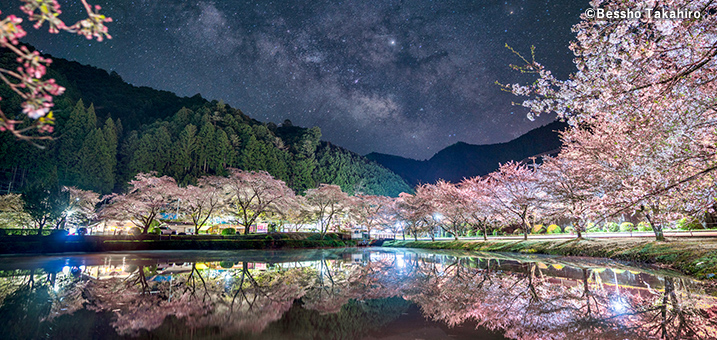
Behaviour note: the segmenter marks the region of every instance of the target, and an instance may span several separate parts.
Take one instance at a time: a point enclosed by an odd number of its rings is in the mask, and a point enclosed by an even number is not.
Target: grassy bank
[[[301,233],[272,233],[266,234],[239,236],[174,236],[142,235],[137,237],[89,236],[7,236],[0,238],[0,254],[28,254],[35,253],[39,254],[71,252],[140,251],[163,250],[228,250],[251,249],[278,249],[344,247],[356,245],[355,241],[342,239],[339,234],[328,234],[322,239],[319,234]]]
[[[702,279],[717,279],[717,239],[708,239],[672,238],[665,242],[659,242],[643,239],[621,238],[614,239],[528,240],[451,241],[386,241],[383,246],[390,247],[420,248],[425,249],[446,249],[491,252],[505,252],[528,253],[573,256],[599,257],[625,261],[630,261],[661,265]]]

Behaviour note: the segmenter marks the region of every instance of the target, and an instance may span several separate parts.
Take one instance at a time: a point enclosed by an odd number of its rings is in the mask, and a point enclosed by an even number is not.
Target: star
[[[296,126],[319,127],[325,140],[363,155],[373,151],[421,159],[429,158],[438,150],[458,141],[475,144],[504,142],[547,122],[549,115],[541,121],[526,123],[525,112],[511,103],[522,99],[503,92],[493,83],[528,83],[535,80],[510,71],[508,65],[521,62],[503,46],[506,42],[524,55],[535,43],[537,56],[564,78],[574,69],[568,43],[575,38],[571,29],[588,1],[561,0],[495,1],[476,6],[473,0],[438,1],[418,0],[403,2],[401,6],[386,0],[336,2],[327,0],[288,0],[258,1],[249,6],[239,1],[163,1],[161,7],[149,1],[114,0],[101,11],[115,20],[107,26],[113,40],[89,45],[71,35],[38,34],[28,27],[27,42],[46,53],[116,72],[128,83],[174,92],[180,96],[192,96],[198,93],[210,100],[223,98],[226,103],[247,113],[250,117],[279,123],[289,118]],[[0,1],[2,15],[18,12],[16,1]],[[82,11],[81,3],[68,1],[62,13]]]

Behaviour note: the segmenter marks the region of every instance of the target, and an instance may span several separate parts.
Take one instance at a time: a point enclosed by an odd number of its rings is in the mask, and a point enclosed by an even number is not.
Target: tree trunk
[[[459,240],[458,235],[457,237],[457,233],[454,233],[453,236],[454,236],[454,240],[457,241]]]
[[[580,230],[580,228],[575,228],[575,230],[577,234],[577,239],[582,239],[582,234]]]
[[[649,214],[645,212],[645,215],[648,221],[654,232],[656,237],[656,241],[665,241],[665,240],[661,225],[657,225],[652,222]]]
[[[527,236],[529,232],[530,232],[532,228],[526,219],[526,217],[522,217],[523,227],[524,236],[524,240],[527,240]]]
[[[487,228],[485,227],[484,226],[483,231],[484,241],[487,241]]]

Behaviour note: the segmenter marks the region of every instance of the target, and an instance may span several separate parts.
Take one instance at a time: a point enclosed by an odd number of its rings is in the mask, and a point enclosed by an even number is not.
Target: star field
[[[561,0],[489,1],[320,1],[198,1],[189,3],[166,0],[112,0],[91,2],[102,5],[104,13],[115,20],[108,26],[113,39],[100,43],[69,35],[52,36],[30,29],[27,41],[46,53],[117,72],[129,83],[175,92],[183,97],[201,93],[204,98],[222,100],[259,120],[279,123],[288,118],[296,125],[321,127],[324,139],[362,154],[374,151],[421,159],[429,157],[444,147],[459,141],[475,144],[505,142],[549,121],[553,117],[542,117],[536,122],[527,121],[524,109],[510,104],[520,99],[501,91],[495,82],[507,83],[532,80],[509,70],[509,64],[520,62],[504,45],[526,53],[535,45],[537,59],[564,78],[573,69],[568,43],[573,37],[570,30],[588,1]],[[68,22],[76,19],[81,11],[77,3],[60,1]],[[0,9],[5,13],[18,12],[2,3]]]

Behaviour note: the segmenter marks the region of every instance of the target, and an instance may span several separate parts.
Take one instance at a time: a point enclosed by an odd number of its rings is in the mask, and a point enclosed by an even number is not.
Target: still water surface
[[[681,339],[717,339],[717,294],[700,283],[675,273],[599,260],[557,257],[400,250],[373,248],[349,249],[279,251],[110,253],[89,255],[0,258],[0,336],[5,339],[408,339],[637,339],[658,338]]]

